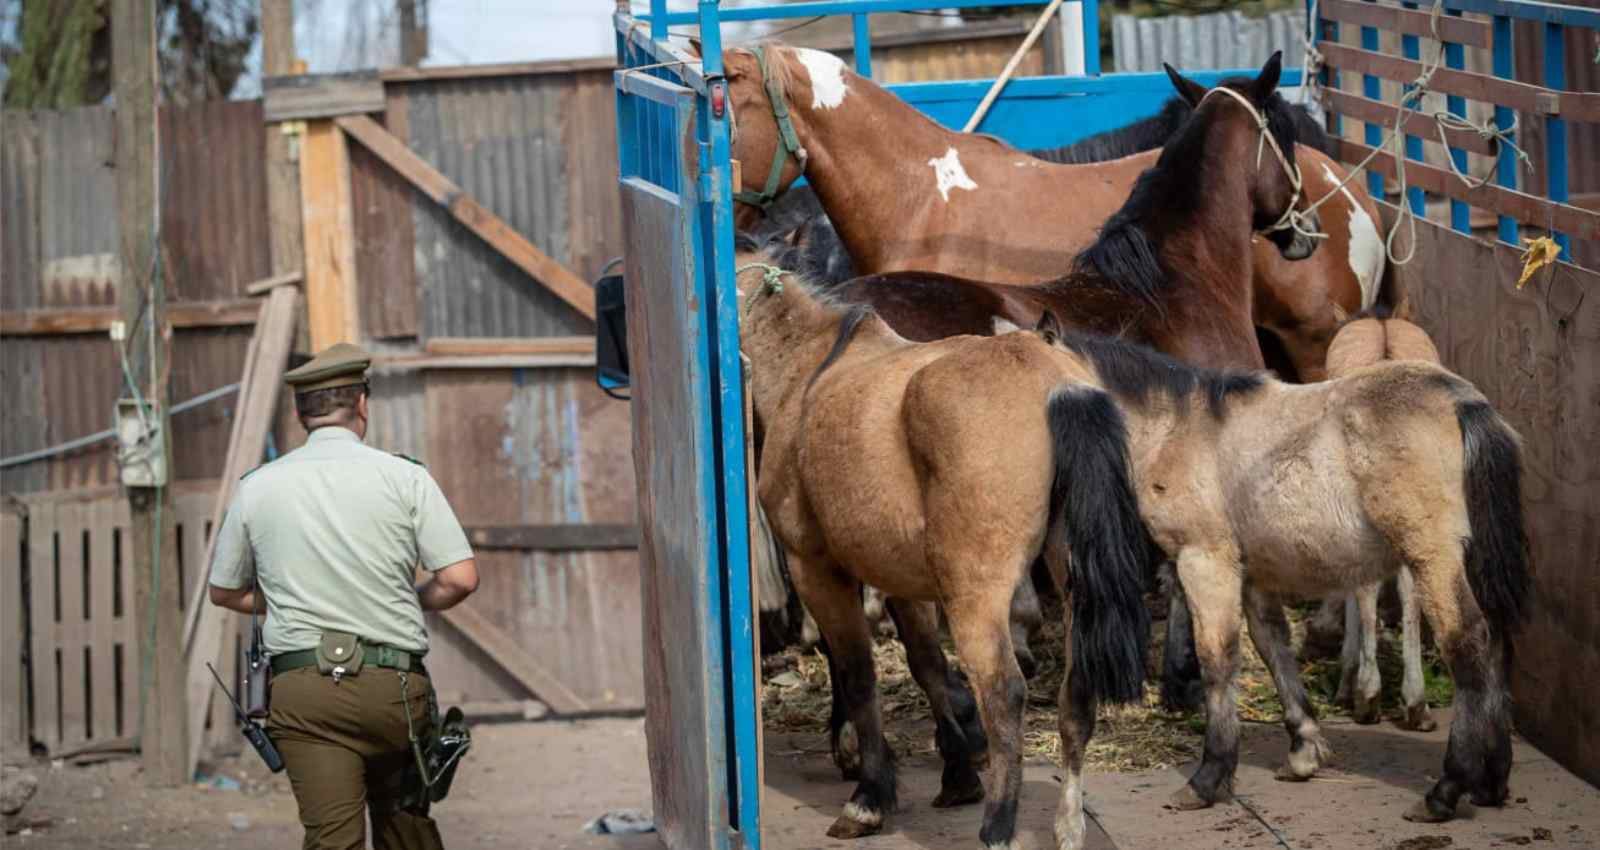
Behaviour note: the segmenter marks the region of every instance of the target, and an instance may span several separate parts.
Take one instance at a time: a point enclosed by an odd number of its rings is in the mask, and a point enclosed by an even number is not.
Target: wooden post
[[[428,54],[428,31],[425,20],[419,27],[418,18],[418,5],[422,6],[425,18],[427,4],[425,0],[397,0],[400,34],[401,64],[408,67],[417,67]]]
[[[359,342],[359,328],[349,158],[345,135],[329,118],[308,121],[300,152],[300,184],[304,238],[304,289],[307,302],[310,345],[314,353],[338,342]]]
[[[271,123],[266,125],[266,169],[272,272],[276,275],[301,270],[303,261],[301,209],[294,129],[298,124]],[[288,75],[295,72],[293,25],[293,0],[262,0],[261,15],[262,41],[262,72],[264,76]]]
[[[117,107],[115,165],[117,174],[120,253],[119,295],[125,341],[118,345],[133,383],[154,409],[168,481],[172,478],[166,361],[171,343],[167,322],[163,273],[154,267],[159,230],[155,39],[155,0],[126,0],[112,5],[113,79]],[[187,784],[187,743],[183,659],[181,650],[175,507],[169,486],[127,488],[131,517],[127,558],[134,576],[134,606],[138,635],[133,662],[140,671],[140,746],[145,780],[156,787]],[[122,363],[107,363],[107,368],[122,371]]]

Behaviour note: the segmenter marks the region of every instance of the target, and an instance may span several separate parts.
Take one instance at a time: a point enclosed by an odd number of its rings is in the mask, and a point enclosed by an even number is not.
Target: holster
[[[270,689],[271,669],[268,657],[265,652],[261,627],[253,625],[251,644],[245,652],[245,681],[244,685],[245,709],[248,718],[265,719],[270,714]]]
[[[405,792],[398,802],[402,808],[423,814],[427,813],[432,803],[439,802],[446,798],[461,760],[471,745],[471,735],[460,707],[451,707],[441,720],[435,693],[430,683],[428,698],[429,725],[426,733],[420,737],[413,748],[413,759],[405,770]]]

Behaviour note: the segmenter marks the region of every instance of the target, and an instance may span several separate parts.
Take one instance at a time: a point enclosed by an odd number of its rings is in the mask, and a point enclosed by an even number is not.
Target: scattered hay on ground
[[[1161,711],[1156,678],[1153,674],[1141,705],[1101,707],[1086,757],[1089,771],[1137,772],[1175,767],[1199,757],[1204,729],[1204,718]],[[765,730],[816,735],[816,752],[828,753],[828,720],[831,704],[826,660],[820,651],[791,648],[764,660],[763,721]],[[934,754],[935,750],[929,707],[907,666],[903,647],[893,638],[878,638],[873,649],[887,738],[896,752],[904,754]],[[1063,645],[1060,617],[1047,614],[1045,626],[1031,644],[1040,669],[1028,685],[1024,747],[1024,758],[1060,762],[1056,704],[1062,674],[1061,653]],[[1283,711],[1270,675],[1245,632],[1241,634],[1241,663],[1237,677],[1240,719],[1245,722],[1280,723]],[[1301,671],[1318,717],[1349,718],[1347,709],[1332,705],[1339,681],[1338,658],[1303,661]],[[1401,659],[1398,633],[1383,631],[1380,638],[1379,661],[1383,679],[1382,704],[1388,717],[1400,712]],[[1423,657],[1429,705],[1448,705],[1452,691],[1446,670],[1430,646]],[[1302,645],[1309,606],[1289,610],[1295,645]],[[1150,672],[1158,673],[1165,622],[1157,622],[1150,649]],[[953,647],[946,641],[946,653],[955,667]]]

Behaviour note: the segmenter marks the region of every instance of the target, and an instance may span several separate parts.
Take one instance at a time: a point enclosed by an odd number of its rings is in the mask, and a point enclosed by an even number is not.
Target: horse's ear
[[[1046,343],[1054,345],[1063,334],[1062,328],[1059,321],[1052,311],[1046,309],[1042,313],[1035,329],[1043,338]]]
[[[692,55],[698,58],[703,57],[701,40],[696,36],[688,36],[688,43],[687,52]]]
[[[1280,79],[1282,67],[1282,51],[1278,50],[1273,53],[1264,66],[1252,85],[1252,94],[1257,103],[1264,103],[1276,89]]]
[[[801,247],[807,240],[811,223],[811,219],[805,219],[792,229],[783,237],[783,241],[787,243],[790,247]]]
[[[1192,107],[1197,107],[1201,99],[1205,96],[1207,89],[1203,86],[1182,76],[1169,64],[1163,63],[1164,68],[1170,80],[1181,97]]]

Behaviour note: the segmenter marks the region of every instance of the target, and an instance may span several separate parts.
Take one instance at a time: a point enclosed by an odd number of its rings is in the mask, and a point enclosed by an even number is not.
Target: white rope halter
[[[1268,233],[1289,229],[1305,237],[1315,239],[1326,239],[1329,235],[1319,231],[1310,212],[1297,209],[1303,190],[1302,177],[1297,165],[1291,163],[1275,137],[1270,131],[1268,119],[1246,96],[1225,86],[1210,89],[1201,99],[1201,104],[1213,94],[1222,93],[1233,98],[1244,107],[1256,122],[1259,132],[1259,136],[1255,167],[1259,170],[1264,149],[1269,144],[1294,189],[1289,204],[1277,221],[1257,232]]]

